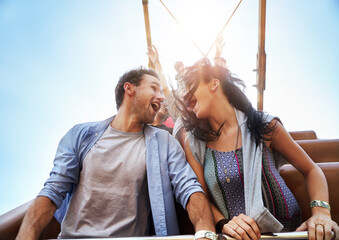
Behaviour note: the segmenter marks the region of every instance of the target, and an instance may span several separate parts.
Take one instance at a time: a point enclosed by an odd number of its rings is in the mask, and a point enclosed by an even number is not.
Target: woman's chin
[[[200,115],[198,111],[196,114],[195,112],[195,114],[198,119],[202,119],[203,117],[202,118],[201,113]]]
[[[195,115],[197,119],[207,119],[208,118],[208,114],[201,112],[195,112]]]

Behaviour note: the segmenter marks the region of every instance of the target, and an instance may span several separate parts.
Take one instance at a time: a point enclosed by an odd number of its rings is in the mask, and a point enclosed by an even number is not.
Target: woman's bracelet
[[[318,200],[314,200],[310,202],[310,206],[311,208],[316,207],[321,207],[326,208],[330,211],[331,209],[329,203],[328,203],[324,201]]]
[[[216,233],[219,234],[217,233],[222,233],[223,226],[229,222],[231,220],[226,219],[222,219],[217,222],[215,228],[216,226]]]

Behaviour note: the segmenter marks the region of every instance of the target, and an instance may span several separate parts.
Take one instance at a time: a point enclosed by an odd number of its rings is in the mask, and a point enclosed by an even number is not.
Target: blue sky
[[[0,7],[0,162],[0,214],[28,201],[36,196],[49,174],[59,139],[75,124],[104,119],[116,113],[114,95],[114,88],[119,77],[127,70],[142,65],[147,65],[145,28],[141,0],[126,0],[122,1],[100,0],[93,1],[87,0],[31,0],[0,0]],[[267,1],[266,33],[267,79],[263,110],[280,117],[288,131],[314,129],[320,138],[339,138],[339,2],[335,0],[324,0],[298,1]],[[255,72],[258,37],[258,1],[243,0],[238,10],[224,31],[225,47],[223,54],[231,70],[246,82],[248,97],[256,107],[256,91],[252,86],[257,81]],[[208,49],[238,1],[232,0],[163,0],[205,53]],[[174,77],[173,64],[179,59],[189,65],[202,57],[176,24],[158,0],[150,0],[149,7],[153,43],[157,46],[167,76],[173,81]]]

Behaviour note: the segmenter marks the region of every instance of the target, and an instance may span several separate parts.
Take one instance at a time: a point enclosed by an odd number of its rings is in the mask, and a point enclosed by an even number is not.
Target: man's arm
[[[36,198],[32,205],[29,208],[24,218],[22,223],[18,234],[15,240],[34,240],[38,239],[42,231],[47,225],[51,220],[55,211],[56,211],[56,206],[49,198],[42,196]]]
[[[190,197],[186,206],[189,217],[194,227],[196,232],[202,230],[207,230],[211,231],[215,233],[215,229],[212,211],[209,203],[204,193],[200,192],[194,192]]]
[[[25,239],[38,239],[42,231],[51,220],[57,208],[60,208],[66,196],[71,190],[73,185],[78,183],[80,172],[80,162],[77,157],[78,149],[75,144],[85,137],[81,136],[81,131],[87,126],[83,125],[77,125],[69,130],[60,142],[54,160],[54,165],[49,178],[45,183],[44,187],[40,192],[37,197],[29,208],[23,220],[16,240]]]
[[[186,160],[184,152],[179,143],[172,135],[169,139],[169,144],[171,150],[168,156],[168,164],[169,174],[175,197],[177,202],[181,204],[187,211],[196,233],[195,238],[201,240],[199,239],[209,239],[201,236],[205,234],[197,234],[198,232],[202,233],[211,232],[215,235],[215,229],[213,215],[209,202],[204,193],[200,183],[199,183],[196,175]]]

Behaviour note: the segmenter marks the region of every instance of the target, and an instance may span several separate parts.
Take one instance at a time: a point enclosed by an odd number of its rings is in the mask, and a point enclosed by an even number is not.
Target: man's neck
[[[138,132],[142,130],[143,128],[143,123],[141,123],[131,114],[123,109],[119,109],[119,110],[116,116],[111,123],[111,127],[121,131],[128,132]]]

